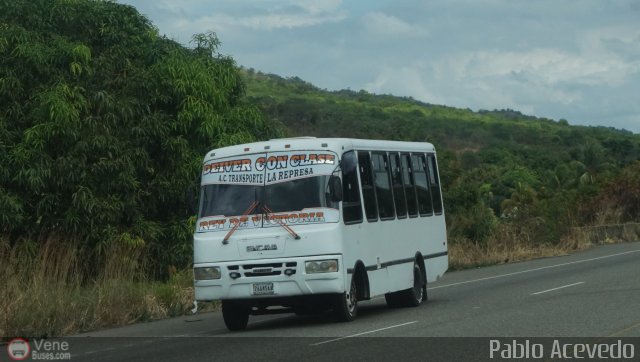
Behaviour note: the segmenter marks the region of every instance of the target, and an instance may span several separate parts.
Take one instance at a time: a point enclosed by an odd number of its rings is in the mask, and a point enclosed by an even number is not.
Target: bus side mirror
[[[343,193],[341,180],[338,176],[332,175],[334,176],[330,176],[329,183],[329,188],[330,196],[332,201],[337,202],[342,201],[343,197]]]

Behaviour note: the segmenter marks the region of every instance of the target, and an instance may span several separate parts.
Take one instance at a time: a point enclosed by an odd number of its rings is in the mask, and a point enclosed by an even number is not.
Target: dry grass
[[[501,225],[495,233],[489,237],[486,243],[480,244],[465,240],[452,240],[449,245],[450,265],[451,270],[461,269],[520,261],[549,256],[565,255],[568,251],[564,248],[557,245],[533,243],[511,227],[507,226]]]
[[[14,336],[37,337],[68,335],[83,331],[185,314],[192,307],[193,295],[191,270],[174,273],[167,282],[150,281],[144,275],[143,250],[133,247],[110,248],[93,278],[86,279],[87,262],[82,248],[49,240],[39,246],[27,243],[12,249],[6,241],[0,240],[0,314],[0,336]]]
[[[451,240],[449,247],[450,263],[450,269],[454,270],[528,260],[543,257],[566,255],[574,251],[583,250],[601,244],[640,240],[640,223],[626,223],[614,225],[603,225],[574,228],[556,244],[542,243],[537,243],[530,238],[528,234],[515,226],[507,225],[500,225],[484,244],[478,244],[468,240]]]

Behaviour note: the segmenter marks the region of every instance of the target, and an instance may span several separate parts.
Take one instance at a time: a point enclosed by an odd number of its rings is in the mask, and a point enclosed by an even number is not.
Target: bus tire
[[[222,303],[222,311],[223,319],[227,328],[231,331],[237,331],[244,330],[248,323],[249,314],[249,310],[243,305],[233,301],[223,300]]]
[[[414,261],[413,270],[413,287],[402,291],[398,293],[399,302],[402,306],[411,307],[415,307],[421,304],[424,299],[425,295],[425,289],[426,284],[423,280],[422,272],[418,264]]]
[[[357,315],[358,308],[357,301],[357,289],[354,275],[351,280],[350,291],[342,293],[337,295],[335,300],[333,309],[333,313],[337,321],[342,322],[349,322],[354,320]]]
[[[397,308],[402,306],[401,303],[400,292],[391,292],[385,294],[385,299],[386,303],[389,308]]]
[[[428,300],[427,281],[426,273],[422,273],[423,280],[422,295],[422,304],[426,303]]]

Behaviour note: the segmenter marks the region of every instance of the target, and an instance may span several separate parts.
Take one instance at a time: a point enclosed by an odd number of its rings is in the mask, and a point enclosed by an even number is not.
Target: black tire
[[[222,313],[225,324],[227,328],[231,331],[237,331],[244,330],[248,323],[249,314],[249,310],[246,306],[232,301],[228,301],[222,300]]]
[[[393,308],[398,308],[402,306],[400,301],[399,292],[394,292],[390,293],[386,293],[385,296],[385,300],[388,307]]]
[[[405,290],[403,290],[397,293],[398,305],[406,307],[415,307],[421,304],[425,300],[426,292],[426,284],[423,279],[423,274],[418,264],[414,261],[413,270],[413,287]]]
[[[350,291],[337,295],[335,300],[333,309],[333,313],[337,321],[342,322],[351,322],[356,318],[358,309],[357,300],[357,289],[355,281],[355,274],[351,281]]]
[[[421,273],[421,277],[425,280],[423,280],[422,293],[422,304],[426,303],[428,300],[427,282],[426,273]]]

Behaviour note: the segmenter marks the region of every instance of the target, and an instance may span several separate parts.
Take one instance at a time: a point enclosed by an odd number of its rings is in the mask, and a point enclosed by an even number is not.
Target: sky
[[[161,34],[188,46],[193,34],[214,31],[222,43],[218,52],[234,58],[238,65],[285,77],[298,77],[326,90],[349,89],[411,97],[424,102],[474,110],[513,109],[529,115],[567,121],[571,124],[613,127],[640,133],[640,1],[633,0],[313,0],[118,0],[135,7],[152,21]]]

